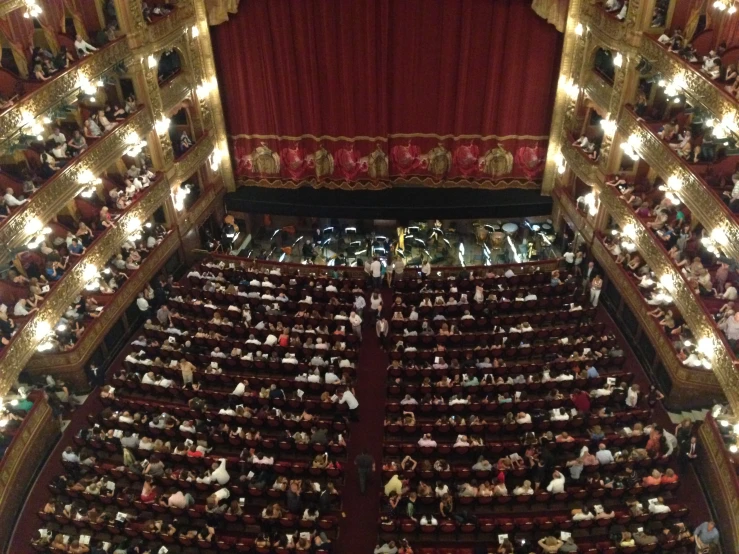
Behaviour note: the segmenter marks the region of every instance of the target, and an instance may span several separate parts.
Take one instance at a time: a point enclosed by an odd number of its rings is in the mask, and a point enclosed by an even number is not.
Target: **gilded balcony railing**
[[[9,345],[4,348],[0,361],[3,370],[0,374],[0,396],[4,395],[10,388],[45,337],[45,333],[55,324],[83,289],[86,283],[84,276],[86,267],[91,264],[97,268],[102,268],[120,248],[134,230],[154,212],[166,199],[170,193],[169,182],[163,178],[158,181],[116,221],[115,227],[108,228],[102,236],[92,244],[83,257],[75,266],[66,272],[26,324],[16,332]]]
[[[613,86],[606,82],[604,79],[594,72],[590,72],[584,87],[584,92],[597,104],[607,110],[610,108],[611,103],[614,92]]]
[[[179,238],[176,232],[170,232],[158,246],[144,259],[139,268],[115,293],[112,300],[105,306],[99,317],[90,322],[85,331],[71,350],[63,352],[50,354],[36,353],[26,366],[26,370],[32,374],[41,370],[46,371],[52,368],[56,371],[63,372],[66,367],[77,366],[86,362],[97,347],[104,335],[110,330],[126,309],[135,299],[146,283],[152,279],[179,245]]]
[[[190,76],[186,73],[180,72],[177,76],[160,87],[160,95],[162,103],[162,110],[166,113],[173,109],[184,100],[185,100],[192,90]]]
[[[658,136],[640,122],[630,110],[624,110],[618,124],[619,129],[625,138],[635,134],[641,144],[637,151],[651,168],[657,172],[666,182],[671,177],[677,177],[682,183],[679,193],[681,199],[709,232],[721,229],[727,236],[726,244],[722,246],[726,253],[735,259],[739,259],[739,224],[734,215],[713,190],[704,183],[690,169]]]
[[[32,237],[28,232],[29,223],[36,219],[43,225],[56,215],[63,206],[77,195],[86,186],[77,182],[82,171],[89,170],[96,176],[120,158],[128,147],[127,138],[133,134],[143,137],[151,128],[153,123],[147,110],[142,109],[112,131],[106,134],[54,176],[33,195],[31,201],[12,214],[0,227],[0,263],[7,263],[13,250],[23,245]]]
[[[619,291],[622,297],[627,303],[657,352],[670,377],[674,387],[679,387],[684,391],[699,391],[706,395],[724,395],[714,372],[697,370],[686,368],[677,357],[677,353],[663,330],[652,317],[647,314],[650,308],[632,280],[628,278],[621,267],[616,264],[611,254],[577,209],[570,197],[559,188],[554,190],[566,218],[570,220],[590,242],[591,252],[612,283]]]

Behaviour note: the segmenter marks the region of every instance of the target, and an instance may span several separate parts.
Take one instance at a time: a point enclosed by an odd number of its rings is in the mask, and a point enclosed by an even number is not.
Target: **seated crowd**
[[[123,363],[99,394],[105,409],[90,418],[90,426],[81,430],[63,456],[67,473],[58,477],[52,487],[53,496],[39,515],[46,523],[35,543],[37,549],[80,553],[107,540],[110,532],[117,547],[137,545],[156,553],[163,545],[229,548],[247,552],[329,552],[335,536],[345,467],[348,416],[352,417],[359,337],[346,329],[343,313],[350,313],[365,283],[323,276],[281,275],[279,271],[264,272],[246,266],[217,261],[204,263],[170,288],[167,298],[136,304],[150,316]]]
[[[397,287],[386,343],[390,351],[383,465],[383,491],[378,552],[424,551],[423,546],[459,534],[462,541],[489,537],[501,553],[528,552],[522,545],[538,543],[543,552],[575,552],[608,545],[676,545],[692,536],[682,522],[689,509],[671,501],[671,492],[678,486],[679,472],[672,464],[695,438],[689,420],[672,433],[649,420],[652,406],[663,396],[653,387],[643,393],[631,374],[622,370],[623,351],[604,325],[593,321],[594,310],[570,311],[570,306],[583,304],[586,295],[575,284],[549,283],[545,274],[534,275],[522,282],[522,276],[497,277],[490,280],[425,280],[420,291]],[[434,296],[443,302],[424,302]]]

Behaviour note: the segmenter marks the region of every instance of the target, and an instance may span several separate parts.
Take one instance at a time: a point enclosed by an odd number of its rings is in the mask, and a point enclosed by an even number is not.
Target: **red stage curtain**
[[[386,186],[397,179],[425,184],[450,183],[491,186],[504,179],[528,185],[541,174],[559,65],[562,35],[535,14],[529,0],[313,0],[248,0],[229,21],[213,29],[219,78],[239,175],[250,181],[287,185],[305,181],[344,186]]]
[[[23,17],[24,10],[17,9],[12,11],[0,19],[0,31],[3,35],[10,45],[16,62],[21,75],[25,76],[28,72],[28,63],[33,45],[34,28],[32,19]]]
[[[42,12],[37,19],[44,31],[47,38],[54,47],[58,47],[58,43],[57,34],[62,33],[65,26],[65,11],[64,0],[41,0],[40,4],[42,8]]]

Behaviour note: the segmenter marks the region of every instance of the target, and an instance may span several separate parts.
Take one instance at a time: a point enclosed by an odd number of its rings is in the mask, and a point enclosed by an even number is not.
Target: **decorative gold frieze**
[[[78,88],[78,82],[82,76],[92,83],[106,71],[130,57],[130,52],[124,40],[119,40],[86,57],[71,68],[53,79],[37,90],[23,98],[10,110],[0,115],[0,142],[4,142],[16,134],[21,126],[28,122],[27,117],[31,120],[43,115]]]
[[[79,175],[86,169],[97,175],[122,156],[128,145],[125,139],[133,134],[143,136],[151,127],[153,123],[147,111],[141,110],[125,123],[102,137],[80,156],[56,175],[33,196],[31,202],[18,211],[0,227],[0,263],[7,262],[12,250],[24,244],[31,238],[26,230],[28,224],[36,218],[44,224],[57,214],[60,209],[85,187],[78,182]]]
[[[704,310],[703,305],[690,288],[682,273],[678,271],[663,249],[658,246],[655,239],[642,222],[623,201],[612,187],[605,186],[602,174],[590,171],[577,160],[583,157],[571,147],[562,151],[567,163],[579,178],[598,191],[601,204],[622,229],[631,224],[635,230],[633,240],[642,257],[657,276],[670,275],[673,286],[671,291],[675,304],[696,338],[704,338],[712,342],[714,353],[712,358],[713,372],[725,391],[725,395],[733,405],[739,406],[739,375],[735,369],[732,356],[725,348],[718,330],[709,322],[710,314]],[[563,201],[563,206],[567,209],[567,204]],[[706,371],[701,373],[712,374]]]
[[[732,258],[739,259],[739,226],[734,215],[722,201],[711,191],[677,158],[666,144],[638,121],[632,112],[625,109],[619,121],[619,128],[625,138],[635,134],[641,142],[639,153],[652,169],[656,171],[665,181],[674,176],[683,183],[678,195],[709,232],[715,229],[724,230],[728,240],[722,247]]]
[[[176,174],[171,181],[172,187],[181,185],[184,181],[192,176],[208,159],[214,149],[214,141],[212,135],[206,135],[199,140],[179,159],[175,165]]]
[[[24,8],[25,4],[23,0],[2,0],[0,3],[0,17],[4,17],[11,12],[17,9]]]
[[[185,30],[195,23],[195,11],[191,0],[178,3],[176,9],[166,16],[147,26],[148,40],[148,47],[157,50],[166,48],[168,43],[177,38]]]
[[[701,105],[714,114],[720,120],[724,114],[731,114],[737,112],[737,104],[731,97],[726,94],[707,76],[676,55],[669,52],[652,38],[645,35],[641,43],[640,54],[652,64],[654,71],[660,74],[668,82],[677,79],[685,82],[684,93],[693,105]]]
[[[161,179],[151,186],[144,196],[129,208],[121,218],[87,249],[84,257],[63,276],[27,323],[18,330],[11,343],[4,351],[4,356],[0,360],[3,370],[0,374],[0,396],[4,395],[11,387],[19,374],[33,355],[37,347],[44,339],[43,328],[50,330],[82,291],[86,283],[83,276],[85,268],[91,264],[101,269],[119,249],[134,229],[136,220],[141,224],[163,203],[170,193],[170,187],[166,179]]]
[[[586,3],[583,9],[582,16],[583,24],[588,26],[591,34],[594,39],[595,45],[603,48],[621,52],[625,54],[633,52],[633,48],[628,42],[631,28],[628,22],[617,20],[614,15],[606,13],[601,4],[591,3]]]

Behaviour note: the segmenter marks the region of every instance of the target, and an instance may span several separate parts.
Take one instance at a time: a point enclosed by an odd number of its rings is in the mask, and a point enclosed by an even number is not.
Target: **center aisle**
[[[389,364],[389,359],[376,334],[373,323],[366,322],[363,331],[363,341],[359,356],[357,388],[360,414],[360,422],[351,424],[351,437],[349,442],[348,465],[345,475],[346,482],[342,494],[343,510],[345,515],[340,524],[336,554],[357,554],[371,553],[376,546],[379,511],[379,479],[381,479],[382,451],[386,394],[387,394],[386,369]],[[368,482],[366,495],[360,495],[358,477],[354,460],[365,448],[377,463],[377,469],[372,480]],[[392,294],[389,290],[382,292],[384,306],[390,306]]]

